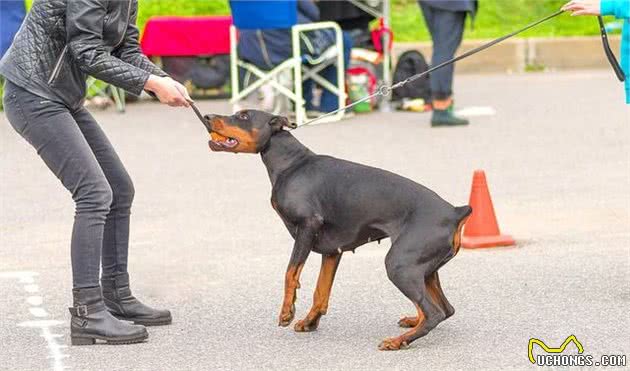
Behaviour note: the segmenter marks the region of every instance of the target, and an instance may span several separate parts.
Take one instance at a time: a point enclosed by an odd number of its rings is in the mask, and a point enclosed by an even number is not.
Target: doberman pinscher
[[[461,229],[472,210],[469,206],[454,207],[427,188],[401,176],[379,169],[331,157],[313,153],[284,128],[295,128],[286,118],[255,110],[244,110],[231,116],[205,115],[210,136],[209,146],[212,150],[239,153],[260,153],[269,175],[272,186],[271,204],[283,221],[295,241],[285,278],[284,298],[279,319],[280,326],[288,326],[294,318],[294,304],[301,271],[310,252],[314,251],[322,255],[322,264],[310,312],[294,326],[295,331],[304,332],[316,330],[322,315],[326,314],[333,280],[343,252],[351,251],[368,242],[390,237],[392,245],[385,259],[387,275],[394,284],[416,307],[418,316],[401,318],[398,325],[412,329],[397,337],[385,339],[378,348],[382,350],[396,350],[423,336],[455,312],[443,293],[438,276],[438,269],[456,255],[460,247]]]

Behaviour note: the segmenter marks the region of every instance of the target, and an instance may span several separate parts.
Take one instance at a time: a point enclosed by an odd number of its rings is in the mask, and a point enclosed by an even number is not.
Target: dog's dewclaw
[[[401,327],[406,328],[412,328],[418,325],[418,318],[416,317],[403,317],[398,321],[398,325]]]

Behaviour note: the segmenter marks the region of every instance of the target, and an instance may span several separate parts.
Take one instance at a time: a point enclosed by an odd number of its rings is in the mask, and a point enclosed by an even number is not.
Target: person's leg
[[[76,205],[76,211],[71,243],[71,252],[74,288],[99,287],[99,269],[105,219],[109,211],[112,200],[112,191],[93,153],[68,109],[64,105],[52,102],[27,92],[8,82],[5,95],[5,111],[10,122],[17,132],[31,144],[48,167],[71,193]]]
[[[32,94],[8,82],[5,88],[5,111],[8,119],[17,132],[31,144],[48,167],[71,193],[76,205],[76,211],[71,243],[71,255],[73,278],[73,306],[70,310],[71,314],[71,334],[72,344],[81,345],[94,343],[96,339],[102,339],[112,343],[130,343],[143,341],[149,336],[144,326],[134,326],[117,320],[105,310],[99,283],[99,267],[105,221],[112,202],[112,190],[97,160],[67,107]]]
[[[320,110],[327,113],[339,109],[338,96],[326,89],[323,89],[320,106]],[[352,39],[349,33],[345,32],[342,33],[343,39],[344,72],[349,68],[352,45]],[[322,77],[323,77],[334,85],[337,85],[338,81],[337,74],[337,65],[330,65],[321,72]]]
[[[113,192],[113,198],[110,209],[105,221],[102,254],[102,277],[101,281],[106,307],[118,318],[135,321],[136,323],[148,325],[167,324],[171,322],[171,315],[169,311],[163,310],[156,310],[143,304],[132,295],[129,286],[129,276],[127,272],[130,216],[131,208],[134,196],[134,188],[130,177],[112,145],[101,128],[89,112],[84,107],[72,113],[73,117],[95,156]]]
[[[455,12],[433,9],[433,25],[431,29],[433,40],[433,45],[432,66],[437,65],[453,58],[457,49],[461,44],[466,13],[464,12]],[[454,68],[454,63],[434,71],[431,75],[431,86],[433,97],[439,100],[448,99],[452,94],[452,88]]]
[[[457,49],[460,45],[462,40],[466,16],[466,12],[454,12],[430,7],[421,2],[420,4],[428,28],[431,34],[433,43],[432,66],[437,65],[453,58]],[[468,121],[454,116],[452,112],[452,91],[454,68],[454,64],[452,64],[441,68],[431,73],[430,80],[431,92],[434,111],[432,119],[432,124],[437,126],[444,125],[467,125]]]
[[[131,179],[113,147],[99,125],[84,107],[72,113],[78,127],[90,148],[112,190],[112,200],[110,208],[105,220],[102,248],[102,277],[108,277],[127,272],[128,251],[130,216],[131,207],[134,196],[134,187]]]
[[[308,79],[304,81],[303,80],[302,86],[303,94],[303,98],[305,102],[305,109],[307,112],[315,109],[315,107],[313,103],[313,92],[314,84],[312,79]]]

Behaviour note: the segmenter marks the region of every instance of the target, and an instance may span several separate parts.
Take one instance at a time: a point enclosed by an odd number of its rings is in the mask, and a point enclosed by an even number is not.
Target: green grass
[[[176,15],[180,16],[201,15],[228,15],[230,12],[227,0],[139,0],[138,18],[137,23],[141,30],[143,29],[145,24],[149,17],[156,15]]]
[[[563,0],[481,0],[480,9],[472,29],[469,23],[465,33],[465,39],[481,39],[498,37],[548,15],[559,9],[567,1]],[[227,0],[140,0],[138,25],[142,28],[151,15],[219,15],[229,14],[229,8]],[[426,41],[430,38],[416,0],[392,0],[392,27],[397,41]],[[538,26],[518,36],[523,37],[546,37],[592,35],[598,35],[598,28],[596,20],[592,17],[571,17],[565,14]]]
[[[466,39],[494,38],[503,35],[534,21],[544,17],[556,11],[564,4],[566,0],[481,0],[479,12],[472,29],[469,21],[465,34]],[[151,15],[220,15],[229,14],[228,0],[140,0],[138,25],[142,28]],[[430,39],[420,10],[416,0],[392,0],[392,27],[397,41],[425,41]],[[571,17],[567,15],[562,15],[520,35],[520,37],[545,37],[591,35],[598,35],[598,24],[593,17]]]
[[[554,12],[564,4],[566,0],[481,0],[478,15],[472,29],[469,23],[466,29],[465,38],[470,39],[479,39],[494,38],[503,35]],[[138,26],[142,29],[150,17],[154,15],[224,15],[229,14],[228,0],[139,0]],[[416,0],[392,0],[392,27],[397,41],[426,41],[430,38]],[[564,14],[518,36],[521,37],[550,37],[598,35],[598,28],[596,20],[592,17],[574,17]],[[26,0],[27,6],[34,0]]]
[[[465,32],[465,39],[483,39],[494,38],[504,35],[555,12],[566,2],[562,0],[483,0],[479,2],[480,8],[472,28],[469,18]],[[426,41],[430,38],[416,0],[394,0],[392,6],[392,24],[396,41]],[[563,14],[519,35],[519,37],[549,37],[595,35],[599,34],[598,24],[594,17],[572,17],[567,14]]]
[[[469,20],[465,33],[465,39],[486,39],[499,37],[554,12],[564,4],[566,0],[481,0],[479,12],[472,28]],[[139,0],[138,26],[142,30],[147,21],[152,15],[224,15],[229,14],[228,0]],[[392,0],[392,15],[391,19],[396,41],[426,41],[430,38],[416,0]],[[599,31],[597,23],[594,17],[574,17],[564,14],[519,35],[519,37],[551,37],[597,35]],[[33,0],[25,0],[26,5],[28,10]],[[0,97],[3,89],[0,83]],[[0,100],[0,111],[3,104]]]

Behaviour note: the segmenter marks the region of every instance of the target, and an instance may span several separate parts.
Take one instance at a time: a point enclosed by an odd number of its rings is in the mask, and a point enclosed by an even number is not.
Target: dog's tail
[[[453,250],[455,256],[460,249],[461,243],[461,236],[463,227],[472,212],[472,208],[468,205],[464,205],[466,206],[455,207],[456,218],[457,222],[456,223],[456,227],[452,237],[451,243]]]
[[[472,213],[472,208],[468,205],[464,205],[466,206],[455,207],[456,216],[458,223],[458,224],[464,220],[466,218]]]

